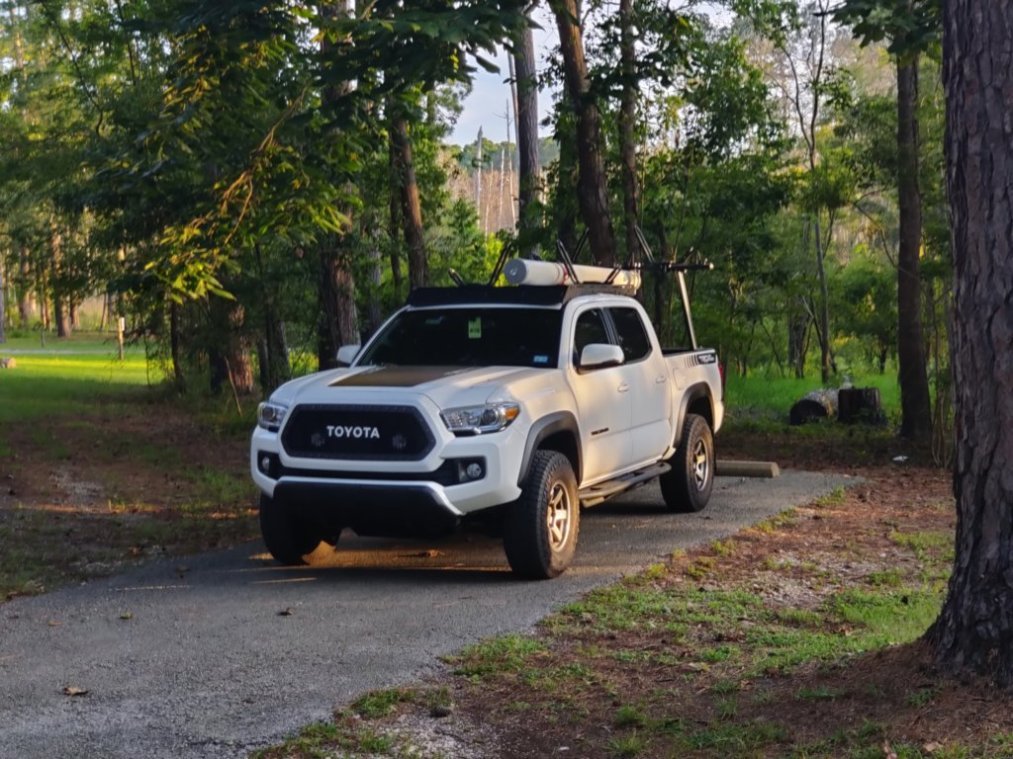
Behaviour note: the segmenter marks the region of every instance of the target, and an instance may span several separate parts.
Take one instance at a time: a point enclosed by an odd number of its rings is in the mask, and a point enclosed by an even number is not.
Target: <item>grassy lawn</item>
[[[14,338],[0,346],[0,357],[14,356],[16,367],[0,370],[0,546],[0,600],[114,572],[126,564],[167,553],[188,553],[257,536],[251,509],[255,497],[245,470],[245,419],[225,426],[233,431],[224,433],[211,413],[196,414],[167,393],[160,370],[146,361],[143,347],[129,345],[121,362],[114,342],[95,334],[57,341],[50,338],[43,349],[37,336]],[[64,550],[69,536],[77,546],[74,553]]]

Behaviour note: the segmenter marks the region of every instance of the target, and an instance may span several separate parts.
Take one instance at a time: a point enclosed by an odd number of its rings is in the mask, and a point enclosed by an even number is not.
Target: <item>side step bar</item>
[[[632,472],[610,480],[580,490],[578,495],[582,506],[594,506],[613,496],[645,483],[671,470],[670,464],[661,462],[650,467]]]

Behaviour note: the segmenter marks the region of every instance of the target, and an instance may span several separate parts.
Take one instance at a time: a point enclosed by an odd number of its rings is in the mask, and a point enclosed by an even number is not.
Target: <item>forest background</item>
[[[0,343],[6,332],[67,335],[80,326],[107,328],[119,316],[181,390],[264,395],[291,375],[333,365],[338,346],[361,342],[417,285],[451,285],[451,268],[466,281],[485,281],[503,247],[553,258],[558,240],[574,255],[583,232],[589,240],[580,260],[608,264],[642,255],[637,229],[658,260],[707,259],[717,268],[691,281],[698,333],[738,375],[818,376],[828,386],[868,372],[899,373],[903,435],[933,443],[938,460],[948,459],[951,422],[947,331],[952,279],[944,182],[938,14],[930,2],[734,0],[726,4],[630,0],[618,3],[554,0],[538,11],[516,0],[447,0],[299,3],[252,0],[227,4],[196,0],[0,1]],[[503,45],[509,50],[516,141],[448,145],[447,139],[476,71]],[[647,280],[643,296],[665,339],[673,339],[671,282]],[[530,28],[535,18],[557,24],[544,70],[535,71]],[[542,129],[552,137],[538,140],[537,97],[553,99]],[[93,325],[82,320],[81,303],[100,297]]]

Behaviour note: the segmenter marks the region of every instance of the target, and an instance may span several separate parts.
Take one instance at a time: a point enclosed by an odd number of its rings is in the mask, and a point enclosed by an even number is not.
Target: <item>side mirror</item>
[[[336,359],[338,364],[342,366],[350,366],[360,350],[361,346],[359,345],[344,345],[338,349]]]
[[[612,366],[617,366],[623,364],[625,359],[622,349],[618,346],[610,344],[593,343],[584,347],[581,353],[579,361],[579,368],[583,370],[597,369]]]

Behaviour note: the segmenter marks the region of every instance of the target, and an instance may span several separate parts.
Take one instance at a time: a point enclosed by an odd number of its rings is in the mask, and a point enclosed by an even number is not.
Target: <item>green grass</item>
[[[756,374],[744,378],[730,373],[726,382],[725,396],[726,404],[744,417],[754,416],[786,420],[788,411],[794,403],[810,392],[823,388],[818,373],[802,379],[778,377],[768,377]],[[888,372],[884,374],[867,374],[852,377],[852,384],[856,387],[875,387],[879,389],[883,407],[889,419],[896,416],[900,407],[899,387],[894,373]],[[829,386],[833,388],[839,387],[841,381],[833,378]]]
[[[53,416],[93,416],[96,412],[96,402],[123,403],[135,401],[143,395],[142,389],[163,379],[161,372],[148,365],[142,347],[129,347],[122,362],[118,360],[115,346],[94,338],[72,338],[66,341],[48,340],[45,349],[40,348],[37,338],[17,338],[0,345],[0,356],[14,356],[16,368],[0,370],[0,425]],[[18,354],[18,350],[46,351]]]

